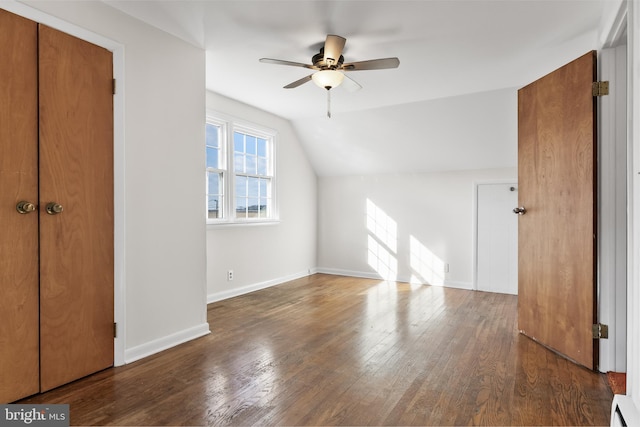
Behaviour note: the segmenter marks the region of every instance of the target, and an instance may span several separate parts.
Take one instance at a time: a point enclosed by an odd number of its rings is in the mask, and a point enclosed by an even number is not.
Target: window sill
[[[278,225],[281,221],[278,219],[266,219],[264,220],[242,221],[227,221],[211,222],[207,222],[206,225],[207,229],[212,229],[222,227],[243,227],[247,226],[251,227],[256,226],[269,226]]]

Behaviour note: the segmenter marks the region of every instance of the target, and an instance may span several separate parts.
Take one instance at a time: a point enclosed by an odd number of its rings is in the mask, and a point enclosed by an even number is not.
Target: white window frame
[[[208,198],[205,196],[205,216],[207,225],[244,225],[271,224],[279,222],[277,196],[276,163],[277,134],[275,130],[216,112],[207,109],[206,122],[221,127],[221,161],[220,170],[223,174],[222,187],[223,201],[221,210],[222,218],[208,218]],[[239,132],[267,140],[267,148],[270,162],[267,166],[268,175],[264,175],[271,180],[270,197],[270,216],[257,218],[236,218],[236,172],[234,168],[234,132]],[[205,167],[206,195],[208,194],[208,185],[207,172],[209,168]],[[243,173],[239,175],[248,175]]]

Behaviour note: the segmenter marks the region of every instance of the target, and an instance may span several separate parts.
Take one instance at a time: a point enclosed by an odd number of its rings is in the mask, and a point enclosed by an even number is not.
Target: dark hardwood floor
[[[208,316],[212,334],[123,367],[109,369],[47,393],[27,399],[19,403],[70,403],[71,425],[469,425],[608,425],[612,395],[603,376],[575,365],[516,332],[517,296],[504,295],[318,274],[275,287],[209,305]]]

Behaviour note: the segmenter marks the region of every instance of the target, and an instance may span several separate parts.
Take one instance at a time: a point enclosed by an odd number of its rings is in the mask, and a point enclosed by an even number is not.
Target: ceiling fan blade
[[[346,39],[340,36],[334,35],[327,35],[324,47],[324,62],[329,65],[337,64],[339,60],[346,42]]]
[[[262,58],[258,60],[263,63],[292,66],[301,67],[317,70],[319,68],[313,65],[296,62],[282,60],[267,58]]]
[[[394,57],[395,58],[386,58],[363,61],[355,62],[344,64],[341,68],[346,71],[372,70],[379,69],[384,69],[397,68],[400,62],[398,58]]]
[[[285,86],[283,87],[286,89],[296,88],[296,87],[300,86],[305,83],[312,80],[312,75],[307,75],[309,76],[304,77]]]
[[[345,74],[341,85],[348,91],[350,92],[354,92],[359,90],[362,89],[362,86],[354,80]]]

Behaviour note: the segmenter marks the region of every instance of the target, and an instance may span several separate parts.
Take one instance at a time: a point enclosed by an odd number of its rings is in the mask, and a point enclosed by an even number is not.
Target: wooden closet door
[[[17,203],[24,200],[36,204],[38,199],[37,140],[37,24],[13,14],[0,9],[0,223],[1,227],[0,250],[0,403],[7,403],[38,392],[39,388],[38,262],[38,212],[19,214],[16,208]]]
[[[39,31],[40,233],[40,279],[41,391],[45,391],[113,365],[114,338],[113,293],[113,103],[112,54],[107,50],[40,24]],[[50,214],[45,207],[52,203],[61,205],[62,212]]]
[[[596,117],[596,102],[592,92],[592,83],[596,80],[597,54],[594,50],[518,90],[518,142],[519,205],[526,208],[525,214],[519,217],[519,281],[518,310],[519,328],[522,333],[589,369],[597,370],[598,346],[592,335],[592,326],[597,320],[596,243],[597,224],[596,161],[597,146]]]

